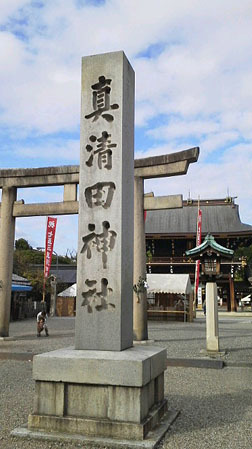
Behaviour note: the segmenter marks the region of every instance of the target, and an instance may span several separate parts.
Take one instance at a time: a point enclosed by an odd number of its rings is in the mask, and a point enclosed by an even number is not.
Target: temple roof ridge
[[[186,255],[191,256],[198,254],[202,251],[206,250],[207,247],[210,247],[217,252],[221,253],[223,255],[228,256],[232,256],[234,253],[234,251],[223,246],[217,243],[212,235],[208,233],[205,238],[203,242],[201,244],[190,250],[186,251]]]

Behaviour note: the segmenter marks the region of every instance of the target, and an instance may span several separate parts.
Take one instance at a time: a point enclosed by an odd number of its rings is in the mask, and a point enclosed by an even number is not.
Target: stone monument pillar
[[[114,350],[119,351],[132,346],[133,338],[132,334],[133,318],[132,305],[133,263],[134,163],[134,73],[122,51],[93,57],[83,58],[82,73],[81,151],[80,160],[79,207],[79,231],[77,277],[76,334],[76,349]]]
[[[28,429],[12,433],[41,438],[57,438],[60,432],[61,437],[80,440],[92,444],[116,447],[121,444],[125,447],[140,447],[140,440],[148,438],[147,447],[154,447],[176,415],[167,413],[167,402],[164,396],[164,372],[166,368],[166,349],[153,346],[132,346],[133,338],[132,302],[133,290],[133,141],[134,95],[134,73],[123,51],[83,58],[81,136],[81,142],[79,235],[77,283],[76,338],[75,348],[67,348],[36,356],[33,360],[33,377],[36,382],[34,413],[28,417]],[[162,426],[157,426],[163,417]]]
[[[217,284],[214,282],[207,282],[206,285],[206,341],[207,351],[212,352],[219,352],[219,339],[218,318],[218,312],[217,289]]]

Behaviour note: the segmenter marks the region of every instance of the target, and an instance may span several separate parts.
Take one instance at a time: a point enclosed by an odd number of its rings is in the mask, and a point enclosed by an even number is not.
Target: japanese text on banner
[[[44,279],[46,279],[49,275],[51,265],[53,250],[55,235],[56,230],[57,218],[49,217],[47,218],[46,237],[45,247],[44,268]]]

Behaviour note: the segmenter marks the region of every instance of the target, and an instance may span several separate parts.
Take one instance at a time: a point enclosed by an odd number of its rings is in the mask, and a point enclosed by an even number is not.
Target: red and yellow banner
[[[201,244],[202,228],[202,212],[199,208],[198,212],[197,225],[197,229],[196,246],[198,246]],[[200,261],[201,260],[197,260],[196,262],[195,271],[195,296],[196,298],[197,294],[199,283],[200,262]]]
[[[46,238],[45,247],[44,268],[44,280],[46,280],[49,275],[51,265],[53,250],[55,236],[56,230],[57,218],[49,217],[47,217]]]
[[[195,246],[199,246],[201,244],[202,228],[202,212],[199,208],[198,214],[197,227],[197,243],[196,241],[197,245]]]

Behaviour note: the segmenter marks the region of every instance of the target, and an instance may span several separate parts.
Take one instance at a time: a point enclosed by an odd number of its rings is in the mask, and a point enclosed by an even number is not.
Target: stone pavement
[[[149,337],[157,345],[167,348],[168,366],[165,376],[165,390],[170,409],[179,410],[180,414],[168,432],[159,447],[166,449],[252,449],[252,314],[221,314],[219,318],[220,338],[220,347],[227,352],[221,358],[224,362],[223,369],[207,369],[207,362],[212,361],[203,355],[201,350],[205,348],[205,317],[200,311],[194,323],[166,322],[149,322]],[[34,392],[34,384],[32,380],[32,358],[34,354],[74,345],[74,318],[49,318],[48,322],[50,337],[36,338],[36,320],[27,320],[10,323],[10,336],[13,340],[0,340],[0,449],[30,449],[63,448],[70,449],[84,447],[83,444],[42,441],[23,440],[10,436],[11,430],[26,423],[28,414],[32,411]],[[195,361],[204,361],[200,368],[191,367]],[[215,364],[210,368],[217,368]]]

